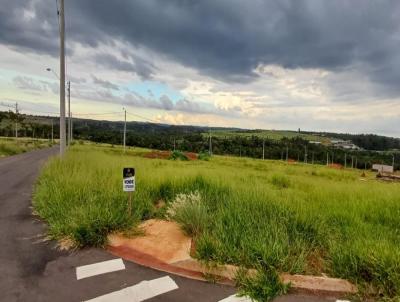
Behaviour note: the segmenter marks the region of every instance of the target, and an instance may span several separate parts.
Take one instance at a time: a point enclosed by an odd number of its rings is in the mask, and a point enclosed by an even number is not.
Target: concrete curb
[[[234,277],[238,268],[231,265],[226,265],[218,267],[208,268],[203,265],[194,259],[175,262],[170,264],[162,261],[152,256],[136,250],[131,247],[121,246],[108,246],[107,249],[111,254],[147,267],[188,278],[203,281],[212,280],[218,283],[227,285],[234,286]],[[297,275],[293,275],[282,273],[281,278],[284,283],[291,283],[291,292],[311,294],[322,296],[341,297],[348,295],[357,293],[357,287],[346,280],[334,278],[313,276]]]
[[[235,284],[235,276],[239,269],[237,266],[229,265],[208,265],[191,257],[193,253],[194,245],[191,238],[185,235],[180,228],[178,224],[170,221],[152,219],[142,223],[141,227],[145,235],[128,238],[120,234],[113,234],[108,237],[109,241],[108,251],[114,255],[147,267],[189,278],[204,281],[211,280],[218,283],[231,285]],[[345,280],[333,278],[298,275],[293,275],[282,273],[280,275],[282,282],[291,284],[291,291],[303,293],[310,293],[324,296],[341,297],[358,292],[356,286]],[[256,270],[248,270],[248,274],[254,274]]]

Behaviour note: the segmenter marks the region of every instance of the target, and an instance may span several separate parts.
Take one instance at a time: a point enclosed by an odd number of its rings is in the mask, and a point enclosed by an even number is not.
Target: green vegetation
[[[203,151],[198,154],[198,159],[201,160],[209,161],[211,157],[209,153],[210,152]]]
[[[276,272],[322,274],[349,279],[357,284],[364,295],[396,300],[400,293],[400,184],[378,182],[372,173],[367,172],[365,178],[360,179],[360,172],[355,170],[338,170],[319,166],[242,158],[214,156],[208,161],[175,161],[143,158],[143,149],[131,148],[123,155],[119,147],[74,145],[62,162],[55,157],[44,169],[37,185],[34,201],[35,211],[48,222],[50,235],[57,239],[71,239],[79,246],[104,244],[108,233],[117,230],[124,230],[148,218],[166,216],[179,222],[186,232],[195,236],[197,258],[214,263],[225,263],[239,265],[245,268],[256,268],[260,274],[249,279],[238,275],[238,282],[243,291],[258,299],[267,299],[286,290],[276,277]],[[136,184],[137,190],[134,194],[132,215],[127,215],[127,196],[122,192],[121,175],[123,166],[134,166],[136,170]],[[155,207],[161,200],[167,205],[163,208]]]
[[[219,130],[213,130],[212,135],[218,138],[222,138],[243,137],[250,137],[255,136],[264,139],[280,140],[284,138],[290,139],[295,138],[300,138],[307,141],[314,141],[323,143],[327,144],[330,143],[330,138],[324,135],[315,134],[309,133],[305,133],[293,131],[277,130],[229,130],[221,129]],[[202,134],[206,137],[209,137],[209,133]]]
[[[274,130],[250,130],[230,128],[213,128],[189,126],[177,126],[153,123],[127,122],[127,146],[131,146],[161,150],[178,150],[182,152],[192,152],[199,153],[202,160],[207,160],[206,154],[209,149],[209,130],[212,135],[212,153],[220,155],[231,155],[245,157],[272,159],[281,159],[286,158],[286,152],[289,159],[302,162],[306,161],[325,165],[328,157],[329,162],[348,166],[352,164],[360,169],[371,168],[373,163],[392,165],[394,155],[395,171],[400,169],[399,151],[400,147],[400,139],[374,135],[358,135],[327,133],[321,133]],[[35,138],[50,139],[53,124],[53,137],[58,139],[59,129],[57,117],[34,116],[21,114],[15,115],[12,111],[0,112],[0,136],[13,137],[17,122],[20,136]],[[122,144],[122,137],[121,132],[124,125],[122,121],[115,122],[84,119],[74,119],[74,140],[80,140],[117,145]],[[330,145],[331,138],[337,138],[349,140],[366,150],[360,151],[335,148]]]
[[[8,156],[26,152],[36,149],[47,147],[51,146],[51,143],[47,140],[35,140],[24,138],[10,138],[0,137],[0,157]]]
[[[179,151],[173,151],[170,156],[169,159],[174,160],[181,160],[185,161],[189,160],[187,156],[183,153]]]

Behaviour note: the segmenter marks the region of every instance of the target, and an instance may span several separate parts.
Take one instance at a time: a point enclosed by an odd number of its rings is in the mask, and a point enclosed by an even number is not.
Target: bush
[[[284,175],[276,174],[274,174],[271,179],[271,183],[278,188],[280,188],[281,189],[290,187],[290,179]]]
[[[209,153],[207,152],[203,152],[205,151],[201,152],[198,155],[198,160],[200,160],[209,161],[211,157]]]
[[[200,234],[205,230],[207,223],[209,219],[206,206],[202,202],[200,194],[198,191],[187,194],[178,194],[173,202],[169,207],[167,211],[167,215],[168,219],[175,220],[182,228],[185,233],[190,236],[196,236]]]
[[[169,159],[172,160],[178,160],[187,161],[189,160],[187,156],[183,153],[179,151],[173,151],[170,156]]]

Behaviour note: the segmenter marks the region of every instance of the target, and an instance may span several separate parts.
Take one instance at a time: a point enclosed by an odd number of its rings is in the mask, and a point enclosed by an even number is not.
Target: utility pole
[[[211,129],[209,132],[209,155],[212,156],[212,140]]]
[[[329,166],[329,152],[327,152],[327,158],[326,165]]]
[[[173,151],[176,151],[176,140],[174,137],[173,147]]]
[[[127,109],[123,108],[124,112],[124,125],[123,140],[123,150],[125,154],[126,148],[126,110]]]
[[[314,150],[312,153],[312,165],[314,165]]]
[[[392,157],[392,161],[393,173],[395,170],[395,155],[393,152]]]
[[[63,157],[65,153],[66,143],[66,134],[65,111],[65,25],[64,4],[64,0],[60,0],[60,9],[58,13],[59,14],[60,30],[60,156]]]
[[[54,122],[52,117],[51,122],[51,140],[53,144],[54,142],[54,134],[53,136],[54,130]]]
[[[265,138],[263,141],[263,151],[262,158],[264,161],[265,157]]]
[[[68,105],[68,146],[70,146],[71,142],[71,133],[72,135],[71,128],[71,119],[70,102],[70,81],[67,82],[67,87]]]
[[[345,153],[344,166],[346,169],[347,167],[347,153]]]
[[[286,146],[286,161],[288,161],[288,150],[289,150],[288,146]]]
[[[354,158],[352,155],[351,160],[351,167],[353,170],[354,162]]]
[[[307,160],[308,155],[307,152],[307,147],[305,144],[305,152],[304,161],[307,165],[308,158]]]
[[[358,162],[358,158],[356,156],[355,167],[357,170]]]
[[[70,118],[70,141],[72,144],[73,138],[73,115],[71,111]]]
[[[16,101],[15,106],[16,119],[15,122],[15,138],[18,138],[18,104]]]

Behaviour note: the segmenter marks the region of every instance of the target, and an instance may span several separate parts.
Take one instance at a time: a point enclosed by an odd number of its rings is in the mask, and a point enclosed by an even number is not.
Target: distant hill
[[[280,140],[286,138],[290,139],[299,138],[305,141],[314,141],[319,142],[325,145],[329,145],[332,139],[337,139],[348,140],[352,142],[356,145],[366,150],[386,151],[393,150],[400,150],[400,138],[395,138],[372,134],[347,134],[323,132],[312,132],[306,131],[302,132],[281,130],[253,130],[228,127],[211,127],[189,126],[161,124],[145,122],[127,122],[128,139],[128,143],[143,145],[149,144],[150,148],[152,144],[149,141],[162,137],[170,144],[172,140],[179,140],[182,136],[191,134],[207,138],[211,130],[213,137],[224,139],[228,139],[234,137],[250,137],[254,136],[263,139]],[[17,116],[13,112],[0,111],[0,136],[13,136],[15,133],[15,122],[18,121],[20,135],[32,137],[45,138],[49,138],[51,134],[51,125],[53,120],[53,125],[54,137],[57,138],[59,133],[58,122],[58,117],[27,115],[21,114]],[[107,142],[113,144],[121,144],[122,141],[123,121],[110,121],[104,120],[82,119],[78,118],[73,121],[74,138],[79,139],[86,139],[101,142]]]

